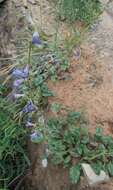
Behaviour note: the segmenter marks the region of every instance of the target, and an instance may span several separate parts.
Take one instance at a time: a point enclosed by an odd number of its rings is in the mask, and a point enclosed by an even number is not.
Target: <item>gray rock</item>
[[[85,176],[87,180],[89,185],[92,186],[98,185],[98,184],[109,181],[110,179],[108,175],[103,171],[100,172],[100,175],[96,175],[95,173],[89,164],[84,164],[86,163],[82,164],[82,168]]]

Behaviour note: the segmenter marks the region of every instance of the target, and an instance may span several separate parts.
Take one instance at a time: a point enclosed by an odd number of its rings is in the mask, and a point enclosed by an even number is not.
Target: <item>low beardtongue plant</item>
[[[21,88],[25,80],[28,85],[30,89],[31,87],[29,73],[30,68],[31,50],[32,46],[36,46],[38,48],[42,45],[42,41],[40,40],[38,32],[35,31],[32,36],[32,40],[30,42],[29,51],[28,64],[22,68],[17,68],[17,67],[12,70],[11,74],[12,80],[13,78],[12,90],[11,94],[13,98],[11,99],[14,100],[21,99],[26,96],[25,95]],[[31,114],[37,111],[38,110],[37,108],[34,104],[30,97],[29,97],[29,101],[28,99],[27,102],[21,110],[20,112],[20,116],[22,114]],[[30,136],[31,141],[35,143],[39,142],[42,138],[42,134],[37,132],[33,132]],[[35,123],[30,122],[29,119],[26,122],[25,126],[29,128],[30,127],[34,127],[36,126]],[[30,96],[30,94],[28,95]]]

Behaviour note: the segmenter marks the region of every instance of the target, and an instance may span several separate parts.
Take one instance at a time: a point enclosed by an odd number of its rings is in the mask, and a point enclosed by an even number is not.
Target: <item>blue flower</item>
[[[29,65],[27,65],[22,69],[15,68],[12,73],[12,76],[16,78],[25,78],[23,79],[28,78],[29,72]]]
[[[40,134],[39,134],[36,132],[35,132],[30,135],[31,141],[37,139],[39,137],[40,139]]]
[[[29,121],[28,120],[25,126],[28,128],[33,127],[35,127],[35,124]]]
[[[41,40],[40,40],[38,32],[34,32],[32,38],[32,44],[33,44],[38,47],[42,44]]]
[[[23,113],[28,113],[33,112],[37,110],[36,107],[31,100],[29,101],[28,102],[26,106],[25,104],[25,106],[22,110]]]
[[[31,142],[36,143],[38,143],[42,141],[43,139],[43,135],[39,132],[33,132],[30,136],[30,138]]]
[[[14,88],[18,88],[24,81],[24,79],[18,79],[14,81],[13,86]]]
[[[14,93],[13,95],[15,99],[21,98],[25,96],[25,94],[18,94]]]

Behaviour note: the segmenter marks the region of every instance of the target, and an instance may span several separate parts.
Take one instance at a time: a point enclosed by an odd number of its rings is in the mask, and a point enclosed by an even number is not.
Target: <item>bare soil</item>
[[[89,121],[89,130],[93,132],[98,125],[101,125],[105,134],[112,134],[113,132],[113,87],[113,52],[112,54],[113,49],[113,45],[112,41],[113,35],[113,18],[108,12],[104,11],[99,20],[95,25],[92,31],[87,34],[86,39],[81,46],[81,57],[79,61],[75,61],[74,56],[70,59],[71,65],[69,71],[69,73],[71,80],[63,81],[58,81],[54,84],[50,80],[48,83],[50,89],[54,92],[56,96],[54,98],[50,98],[50,103],[54,101],[62,104],[71,108],[84,111]],[[113,6],[112,2],[110,6]]]

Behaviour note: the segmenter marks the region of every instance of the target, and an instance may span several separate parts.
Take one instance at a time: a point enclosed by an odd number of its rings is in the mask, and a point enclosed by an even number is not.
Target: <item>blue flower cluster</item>
[[[11,96],[8,97],[12,97],[12,101],[13,99],[14,101],[25,96],[25,95],[21,90],[21,85],[25,82],[23,81],[27,81],[29,76],[29,66],[28,64],[23,68],[18,68],[16,67],[12,70],[11,75],[11,76],[13,80],[12,91]],[[37,111],[37,107],[33,104],[32,100],[28,100],[28,101],[21,111],[20,113],[25,114],[27,114],[32,113]],[[39,37],[39,36],[38,32],[34,32],[32,38],[32,45],[36,46],[37,47],[41,47],[39,46],[43,44],[42,43]],[[30,138],[32,142],[37,142],[41,140],[42,138],[42,134],[35,131],[30,135]],[[34,127],[35,125],[36,124],[32,123],[32,118],[29,122],[29,114],[27,118],[26,125],[24,126],[29,127]]]
[[[29,75],[29,65],[27,65],[22,69],[17,68],[13,69],[13,70],[11,74],[14,79],[13,86],[13,93],[12,93],[14,98],[17,99],[24,96],[24,94],[21,94],[19,93],[21,84],[26,80],[28,79]],[[33,112],[37,110],[35,105],[33,104],[32,100],[29,100],[22,110],[21,112],[24,113],[28,113]]]
[[[18,68],[14,68],[11,73],[11,75],[14,81],[13,82],[12,91],[11,95],[13,96],[11,96],[13,100],[15,100],[24,96],[24,94],[20,93],[20,87],[23,82],[28,79],[29,73],[29,65],[27,65],[22,69]]]
[[[29,72],[29,65],[27,65],[22,69],[17,68],[13,69],[12,74],[13,77],[17,79],[24,79],[28,78]]]

